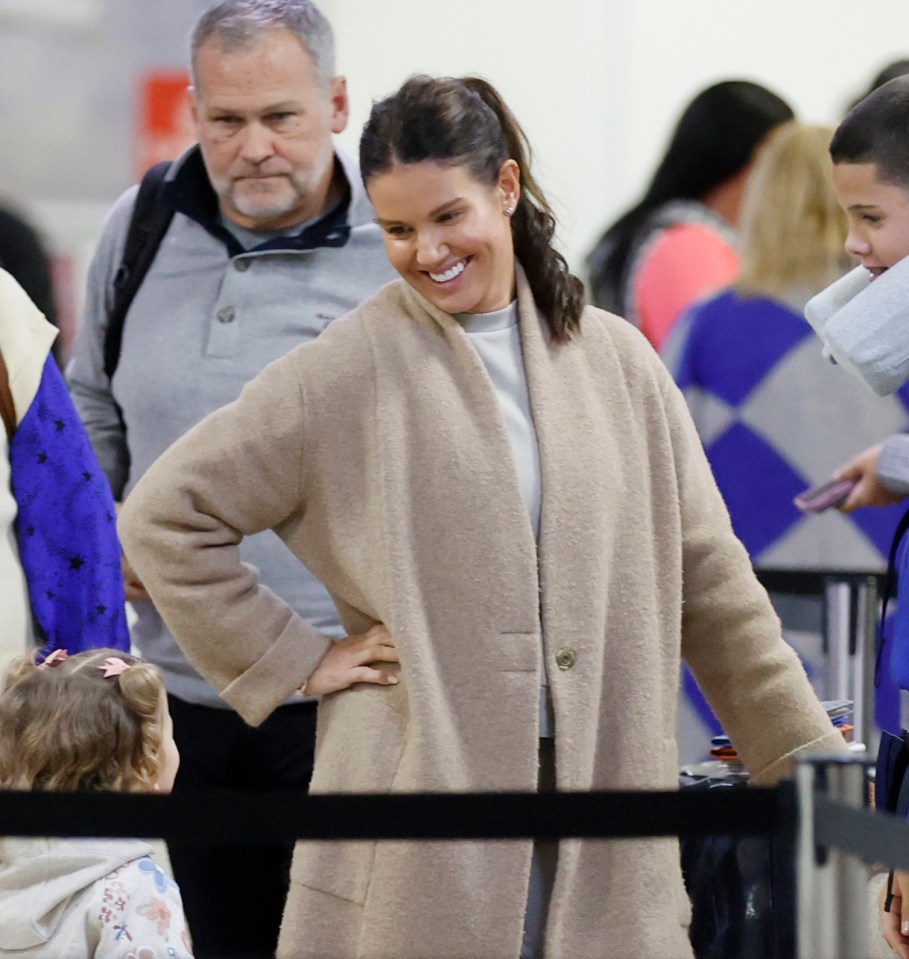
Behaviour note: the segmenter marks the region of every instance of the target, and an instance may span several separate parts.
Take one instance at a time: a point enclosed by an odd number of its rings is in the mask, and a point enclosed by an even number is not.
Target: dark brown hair
[[[496,183],[503,163],[512,158],[519,166],[522,191],[511,222],[515,253],[528,278],[536,304],[546,318],[555,339],[566,340],[578,330],[584,303],[583,281],[571,274],[564,258],[553,246],[556,218],[530,170],[531,150],[525,134],[498,92],[487,82],[476,77],[446,78],[415,76],[406,81],[394,95],[374,104],[360,140],[360,169],[368,190],[370,179],[397,166],[427,161],[466,166],[478,181],[491,185]]]
[[[626,311],[628,272],[636,246],[647,227],[647,221],[661,206],[675,200],[698,200],[742,171],[753,158],[757,149],[771,131],[794,117],[792,109],[781,97],[759,84],[743,80],[724,80],[708,87],[696,95],[684,110],[673,131],[665,151],[642,198],[606,230],[587,259],[592,300],[597,306],[621,314]]]
[[[872,163],[876,165],[878,178],[882,181],[905,188],[909,185],[909,76],[899,76],[878,87],[855,106],[836,130],[830,144],[830,154],[834,164],[847,163],[857,164]]]

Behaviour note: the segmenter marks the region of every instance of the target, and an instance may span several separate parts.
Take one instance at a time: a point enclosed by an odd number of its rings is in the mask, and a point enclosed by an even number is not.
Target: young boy
[[[862,265],[810,300],[805,314],[825,343],[826,350],[838,363],[881,396],[893,393],[909,380],[909,255],[909,75],[885,83],[854,107],[836,131],[830,145],[833,168],[834,191],[848,219],[847,251],[860,259]],[[886,506],[909,495],[909,436],[899,434],[863,452],[836,473],[857,483],[840,508],[848,513],[861,506]]]
[[[837,362],[883,397],[900,388],[909,378],[909,76],[902,76],[884,84],[856,105],[836,131],[830,144],[835,194],[848,219],[847,251],[858,258],[862,265],[813,298],[806,307],[806,316],[825,343],[825,349]],[[837,472],[838,476],[855,480],[855,485],[840,509],[848,513],[861,506],[879,506],[897,502],[909,493],[909,436],[899,433],[860,454]],[[909,959],[909,873],[897,872],[881,892],[881,922],[885,940],[899,957]],[[909,642],[904,642],[898,610],[890,668],[901,687],[909,687],[909,667]],[[901,607],[909,608],[909,597],[902,595]]]

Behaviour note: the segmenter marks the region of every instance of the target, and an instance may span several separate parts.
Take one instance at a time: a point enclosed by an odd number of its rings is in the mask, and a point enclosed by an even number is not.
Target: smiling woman
[[[417,77],[374,107],[361,142],[361,168],[393,263],[402,277],[265,370],[240,395],[170,447],[134,488],[119,519],[127,556],[193,661],[249,723],[259,724],[299,687],[322,695],[312,792],[506,791],[674,788],[679,780],[675,736],[680,658],[683,654],[757,781],[769,782],[786,773],[799,749],[845,749],[813,693],[731,528],[683,400],[645,338],[622,319],[583,305],[583,287],[551,245],[555,222],[530,172],[524,136],[494,89],[481,80]],[[298,843],[277,955],[283,959],[433,959],[629,955],[676,959],[691,955],[676,842]],[[369,644],[332,643],[283,604],[238,557],[240,539],[270,528],[329,588],[348,634],[369,637]]]
[[[524,132],[493,86],[478,78],[446,81],[414,76],[397,94],[374,106],[360,141],[361,172],[383,228],[390,262],[406,280],[433,303],[450,313],[487,313],[506,307],[514,298],[514,256],[527,272],[529,283],[554,336],[565,339],[576,331],[584,301],[583,284],[568,271],[564,258],[551,246],[556,224],[551,209],[530,171],[529,148]]]
[[[370,179],[369,192],[383,229],[388,259],[403,277],[438,307],[450,313],[485,313],[505,308],[515,297],[514,247],[509,220],[520,191],[518,165],[510,158],[501,167],[498,181],[492,188],[476,180],[464,165],[450,166],[431,161],[396,167]]]

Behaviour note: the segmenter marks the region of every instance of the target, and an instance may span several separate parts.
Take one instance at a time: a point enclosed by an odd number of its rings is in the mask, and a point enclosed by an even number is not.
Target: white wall
[[[342,140],[353,147],[371,98],[388,93],[411,72],[483,74],[501,89],[529,134],[537,152],[540,179],[560,209],[562,246],[575,268],[604,225],[634,199],[650,175],[678,115],[695,92],[717,80],[734,77],[761,81],[787,99],[804,120],[836,123],[844,106],[886,62],[909,55],[909,4],[904,0],[883,0],[866,7],[839,0],[562,0],[556,4],[541,0],[462,0],[451,8],[421,0],[390,0],[369,4],[361,0],[323,0],[339,34],[339,69],[348,75],[354,106],[351,128]]]
[[[348,76],[353,108],[351,124],[341,141],[353,151],[372,99],[390,93],[410,74],[420,72],[451,75],[478,74],[496,84],[524,127],[536,154],[535,172],[559,215],[562,248],[575,259],[602,218],[605,202],[622,178],[627,161],[622,152],[609,148],[626,112],[618,91],[622,88],[622,50],[631,29],[631,0],[563,0],[558,5],[541,0],[525,0],[521,3],[498,0],[463,0],[450,10],[421,0],[395,0],[373,5],[368,28],[364,22],[362,0],[328,0],[325,4],[338,33],[339,70]]]
[[[340,70],[348,75],[354,110],[343,144],[355,152],[358,133],[373,98],[389,93],[411,72],[483,74],[501,89],[526,129],[536,149],[538,176],[560,212],[562,245],[575,269],[603,226],[641,190],[682,107],[700,87],[731,75],[761,81],[789,99],[800,115],[812,121],[835,122],[845,104],[885,62],[909,54],[909,1],[881,0],[866,8],[841,0],[569,0],[463,0],[451,7],[419,0],[321,0],[337,31]],[[28,3],[0,0],[0,56],[5,67],[0,102],[5,134],[0,140],[0,192],[37,211],[57,248],[70,246],[67,222],[80,224],[78,243],[84,248],[86,232],[95,232],[103,210],[131,180],[132,103],[139,70],[183,64],[185,34],[205,0],[82,0],[83,22],[52,24],[9,11],[33,9]],[[73,9],[70,0],[42,0],[41,8]],[[58,212],[70,204],[80,204],[68,218]]]

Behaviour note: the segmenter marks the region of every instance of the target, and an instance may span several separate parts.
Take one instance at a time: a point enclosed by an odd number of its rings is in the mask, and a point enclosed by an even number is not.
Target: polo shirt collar
[[[348,215],[351,203],[352,190],[347,174],[339,159],[335,155],[335,172],[343,178],[344,187],[342,196],[338,203],[321,217],[296,234],[271,237],[249,250],[243,248],[235,236],[222,225],[217,195],[212,188],[199,148],[196,144],[174,162],[162,189],[162,199],[179,212],[201,225],[208,233],[225,244],[231,256],[252,252],[291,251],[303,252],[324,247],[343,247],[349,239],[351,230]]]

